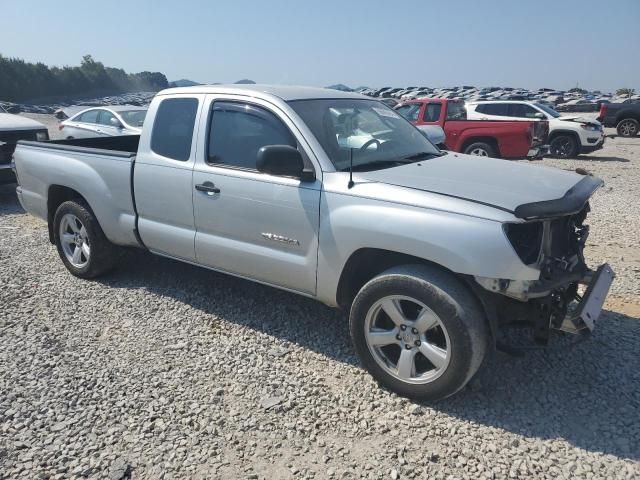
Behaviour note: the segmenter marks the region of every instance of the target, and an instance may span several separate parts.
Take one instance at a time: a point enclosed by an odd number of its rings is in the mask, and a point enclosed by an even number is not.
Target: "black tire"
[[[640,124],[637,120],[630,118],[622,119],[617,125],[616,129],[619,136],[626,137],[633,137],[637,135],[640,130]]]
[[[466,154],[491,157],[498,158],[497,153],[494,147],[488,143],[482,142],[475,142],[466,147],[464,151],[465,155]]]
[[[56,211],[53,222],[54,240],[61,259],[65,266],[74,276],[85,279],[94,278],[114,268],[120,256],[121,250],[107,239],[90,207],[81,199],[63,202]],[[83,266],[76,266],[67,257],[61,236],[61,224],[66,214],[74,215],[86,231],[87,243],[90,248],[90,253]]]
[[[549,147],[550,156],[557,158],[574,158],[578,156],[579,152],[579,143],[573,135],[565,134],[560,134],[553,137],[550,142],[550,149]]]
[[[486,318],[477,300],[466,286],[452,274],[434,267],[419,265],[407,265],[392,268],[375,277],[362,287],[352,305],[350,315],[350,332],[355,349],[364,367],[381,385],[403,396],[420,400],[438,400],[454,394],[464,387],[480,367],[490,342],[490,332]],[[446,330],[448,341],[449,361],[438,376],[427,383],[418,384],[405,381],[391,374],[378,363],[367,342],[367,316],[381,300],[390,296],[411,297],[421,302],[435,313]],[[404,347],[398,346],[401,355]]]

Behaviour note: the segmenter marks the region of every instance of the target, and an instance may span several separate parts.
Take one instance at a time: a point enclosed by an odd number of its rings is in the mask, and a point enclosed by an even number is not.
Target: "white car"
[[[147,111],[147,107],[134,106],[110,106],[108,107],[95,107],[86,109],[59,124],[59,129],[63,134],[64,138],[68,139],[107,136],[140,135]]]
[[[467,103],[467,119],[472,120],[529,120],[537,118],[549,120],[549,143],[551,155],[562,158],[573,158],[580,154],[586,154],[602,148],[604,141],[603,125],[598,121],[578,116],[562,116],[552,108],[541,103],[513,100],[515,101],[499,101],[471,102]]]

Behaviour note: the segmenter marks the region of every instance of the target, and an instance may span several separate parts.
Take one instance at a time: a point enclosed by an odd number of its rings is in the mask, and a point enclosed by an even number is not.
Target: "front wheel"
[[[557,158],[573,158],[578,155],[579,145],[575,138],[571,135],[557,135],[550,141],[550,155]]]
[[[382,385],[403,396],[423,400],[435,400],[445,398],[459,391],[472,377],[480,367],[489,343],[490,335],[485,317],[476,300],[465,285],[451,274],[428,266],[412,265],[392,268],[375,277],[362,288],[354,300],[350,315],[350,330],[355,349],[366,369]]]
[[[619,136],[626,137],[635,137],[640,129],[640,124],[637,120],[633,119],[624,119],[618,123],[617,128],[617,132]]]
[[[115,265],[119,256],[119,249],[107,239],[89,206],[81,200],[63,202],[56,211],[54,218],[54,239],[59,255],[67,269],[75,276],[82,278],[94,278],[112,269]]]

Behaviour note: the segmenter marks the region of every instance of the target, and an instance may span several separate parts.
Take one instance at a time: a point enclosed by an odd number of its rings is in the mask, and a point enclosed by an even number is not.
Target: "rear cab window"
[[[152,132],[151,149],[154,153],[173,160],[186,161],[190,158],[195,122],[198,106],[198,98],[169,98],[161,101],[156,113]]]

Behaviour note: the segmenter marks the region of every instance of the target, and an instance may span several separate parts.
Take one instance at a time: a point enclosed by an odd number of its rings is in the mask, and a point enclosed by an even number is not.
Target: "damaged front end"
[[[574,188],[578,189],[583,203],[570,202],[572,213],[544,218],[535,218],[519,223],[504,224],[505,235],[523,263],[541,271],[538,280],[515,280],[474,277],[476,283],[480,285],[485,304],[494,303],[495,322],[500,326],[514,323],[533,327],[535,340],[540,343],[546,343],[553,329],[570,333],[590,332],[594,327],[614,277],[612,269],[606,263],[593,270],[587,266],[583,252],[590,228],[584,223],[589,211],[588,197],[603,183],[593,177],[586,177],[587,182],[578,182]],[[526,213],[533,213],[536,207],[543,215],[546,210],[538,205]],[[564,196],[571,195],[572,189]],[[489,303],[485,297],[491,296]]]

